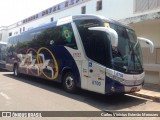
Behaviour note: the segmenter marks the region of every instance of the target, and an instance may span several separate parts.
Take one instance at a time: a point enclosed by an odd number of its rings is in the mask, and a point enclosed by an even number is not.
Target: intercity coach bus
[[[5,69],[6,61],[5,63],[6,54],[7,42],[0,41],[0,69]]]
[[[139,41],[143,41],[149,44],[151,52],[153,49],[153,44],[150,40],[143,38],[138,38],[133,30],[129,27],[121,24],[115,21],[101,16],[93,15],[76,15],[59,19],[56,21],[24,32],[17,36],[9,38],[8,43],[6,64],[6,68],[11,71],[13,71],[15,76],[17,76],[20,74],[25,74],[37,77],[59,82],[63,85],[64,89],[68,92],[74,92],[78,88],[87,90],[103,94],[128,93],[139,91],[142,87],[144,82],[144,78],[145,74],[143,68],[143,62],[142,58],[141,47]]]

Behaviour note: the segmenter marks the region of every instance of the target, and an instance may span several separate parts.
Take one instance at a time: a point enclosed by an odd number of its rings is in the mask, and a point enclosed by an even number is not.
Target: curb
[[[154,96],[150,96],[145,94],[139,93],[131,93],[131,95],[132,95],[144,98],[150,99],[154,101],[155,102],[160,102],[160,97]]]
[[[160,87],[160,84],[158,83],[145,83],[143,84],[148,86],[149,85],[156,86]]]

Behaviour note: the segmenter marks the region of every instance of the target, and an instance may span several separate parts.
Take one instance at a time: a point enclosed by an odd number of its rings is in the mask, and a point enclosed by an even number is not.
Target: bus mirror
[[[148,39],[140,37],[138,37],[139,42],[140,41],[143,41],[144,42],[150,46],[150,52],[153,53],[154,51],[154,45],[152,41]]]
[[[113,29],[108,27],[91,27],[87,29],[90,29],[88,30],[102,31],[103,31],[110,35],[111,39],[112,48],[113,47],[117,47],[118,45],[118,36],[117,32]]]

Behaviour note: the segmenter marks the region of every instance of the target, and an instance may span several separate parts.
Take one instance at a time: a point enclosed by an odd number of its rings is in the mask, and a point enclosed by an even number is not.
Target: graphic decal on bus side
[[[34,64],[37,62],[35,61],[39,59],[35,59],[37,58],[33,56],[37,56],[38,55],[36,50],[32,48],[31,48],[27,50],[26,57],[27,59],[27,55],[30,55],[30,58],[29,58],[31,62],[29,62],[29,60],[26,61],[27,65],[30,65],[26,68],[28,71],[29,72],[33,75],[36,76],[41,76],[42,72],[43,71],[39,71],[39,69],[40,65],[38,64]],[[36,74],[33,69],[36,69],[37,70]],[[43,63],[41,59],[40,58],[40,62]],[[32,58],[34,57],[34,59]]]
[[[27,73],[28,73],[35,76],[43,76],[41,75],[46,76],[44,77],[50,80],[53,80],[57,78],[58,76],[58,64],[56,59],[52,52],[47,48],[45,47],[43,47],[37,50],[39,51],[34,50],[36,49],[31,48],[27,50],[26,54],[22,54],[25,53],[21,51],[23,51],[23,49],[19,50],[17,56],[19,60],[20,64],[19,62],[19,67],[21,68],[25,68]]]
[[[43,61],[42,66],[40,66],[40,71],[42,71],[43,75],[45,75],[46,78],[52,80],[52,79],[56,79],[58,76],[58,64],[53,54],[48,48],[43,47],[39,49],[37,53],[37,56],[38,64],[41,64],[40,58],[39,60],[40,55],[42,55]],[[50,53],[48,54],[50,54],[52,59],[45,60],[45,58],[44,54],[41,53],[42,50],[46,50],[46,51]],[[51,71],[52,74],[51,75],[53,76],[49,77],[44,71],[45,68]],[[53,66],[52,67],[48,64],[52,61],[53,65],[52,63]]]

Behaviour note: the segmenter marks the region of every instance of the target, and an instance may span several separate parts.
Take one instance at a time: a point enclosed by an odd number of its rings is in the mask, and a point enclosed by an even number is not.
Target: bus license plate
[[[137,91],[137,87],[132,87],[134,88],[131,88],[130,92],[134,92]]]

